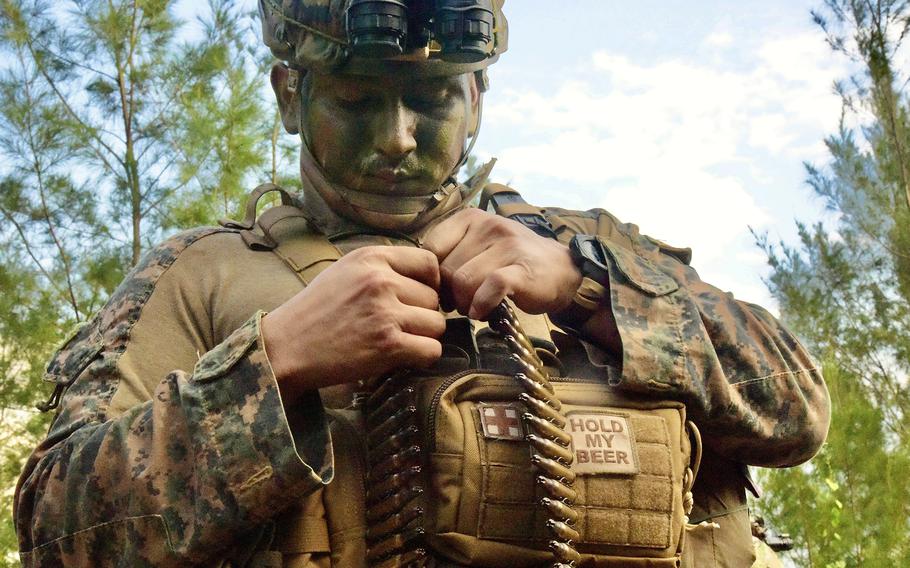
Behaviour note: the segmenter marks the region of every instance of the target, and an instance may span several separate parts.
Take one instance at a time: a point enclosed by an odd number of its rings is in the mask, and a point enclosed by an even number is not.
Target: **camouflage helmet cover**
[[[421,75],[455,75],[480,70],[493,63],[508,47],[508,25],[501,8],[506,0],[493,0],[494,14],[493,40],[490,44],[488,57],[476,63],[456,63],[445,61],[432,48],[417,66],[413,64],[415,58],[406,56],[390,60],[362,59],[352,55],[347,35],[345,16],[351,0],[258,0],[259,10],[262,21],[263,39],[275,57],[297,68],[322,72],[337,72],[372,75],[418,71]]]

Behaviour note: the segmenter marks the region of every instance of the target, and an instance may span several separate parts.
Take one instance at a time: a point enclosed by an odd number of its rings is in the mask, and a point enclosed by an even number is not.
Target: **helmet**
[[[456,75],[483,69],[497,60],[508,44],[508,26],[502,11],[503,0],[259,0],[264,42],[276,57],[296,68],[321,72],[338,72],[366,75],[409,72],[416,72],[427,76]],[[409,64],[401,65],[403,57]]]
[[[487,85],[485,70],[507,47],[507,23],[502,11],[503,0],[259,0],[264,41],[276,57],[288,63],[294,71],[362,75],[454,76],[474,72],[481,96]],[[417,229],[467,200],[480,188],[468,189],[455,182],[455,176],[473,147],[480,121],[479,107],[470,143],[463,151],[461,158],[440,188],[428,188],[425,197],[396,198],[360,192],[328,181],[302,130],[301,173],[304,184],[323,197],[339,197],[336,213],[374,228],[406,231]]]

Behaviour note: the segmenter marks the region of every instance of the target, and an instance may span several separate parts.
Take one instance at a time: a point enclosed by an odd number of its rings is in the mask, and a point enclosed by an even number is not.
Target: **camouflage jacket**
[[[117,566],[246,565],[276,517],[322,489],[333,477],[336,460],[325,412],[317,392],[286,412],[260,337],[260,314],[281,304],[305,285],[273,254],[250,250],[235,229],[213,228],[188,231],[171,238],[149,251],[114,293],[107,305],[66,343],[49,364],[48,373],[63,390],[57,415],[46,439],[29,458],[16,490],[15,516],[24,566]],[[729,480],[743,463],[770,466],[794,465],[813,456],[826,436],[829,417],[828,394],[815,363],[795,338],[762,308],[742,302],[702,282],[688,263],[688,252],[652,240],[601,210],[579,212],[549,209],[562,241],[577,233],[598,234],[610,252],[610,294],[622,343],[620,388],[683,400],[703,433],[709,453],[701,470],[709,472],[696,497],[696,521],[730,513],[731,505],[720,480]],[[304,566],[309,555],[284,555],[285,566]],[[745,482],[737,477],[730,495],[740,495]]]

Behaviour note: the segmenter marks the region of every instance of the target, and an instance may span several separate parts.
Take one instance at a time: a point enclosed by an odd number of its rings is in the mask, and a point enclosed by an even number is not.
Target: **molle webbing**
[[[231,226],[242,228],[241,235],[248,247],[255,250],[268,250],[277,255],[297,276],[306,286],[321,272],[343,255],[328,239],[313,228],[301,209],[292,205],[282,204],[268,209],[251,223],[227,222]],[[251,198],[251,203],[264,194],[258,194],[258,188]],[[285,191],[278,188],[283,196]]]
[[[436,505],[425,501],[430,482],[426,452],[435,445],[425,429],[433,428],[432,421],[425,421],[411,377],[401,373],[383,381],[365,402],[369,472],[367,486],[367,559],[372,567],[428,566],[430,543],[427,539],[434,529],[423,516]],[[579,540],[579,534],[573,527],[579,515],[571,508],[574,501],[571,438],[564,430],[566,419],[560,412],[561,405],[550,382],[546,368],[509,305],[504,300],[491,316],[491,327],[503,337],[521,371],[513,376],[524,391],[517,399],[527,410],[520,415],[528,433],[525,439],[531,447],[530,463],[537,469],[537,488],[543,496],[538,506],[546,511],[546,526],[550,533],[549,547],[552,553],[554,568],[569,568],[581,559],[572,542]]]

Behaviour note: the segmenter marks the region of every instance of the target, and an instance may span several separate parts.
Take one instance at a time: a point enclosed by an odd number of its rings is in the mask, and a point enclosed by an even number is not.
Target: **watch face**
[[[599,282],[604,282],[608,280],[608,272],[606,254],[601,243],[595,237],[587,235],[576,235],[572,242],[576,248],[578,258],[576,260],[583,275]]]
[[[601,256],[593,240],[585,240],[580,243],[580,250],[583,256],[588,259],[597,262],[598,264],[602,263]]]

